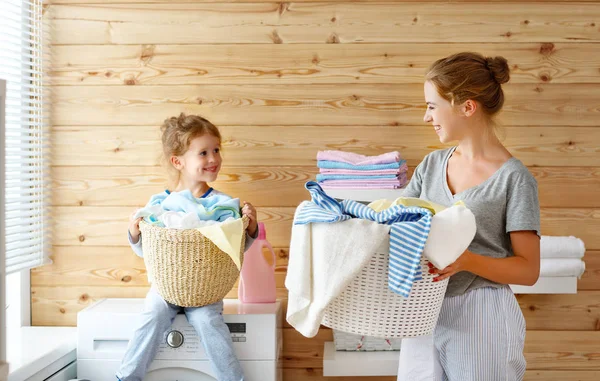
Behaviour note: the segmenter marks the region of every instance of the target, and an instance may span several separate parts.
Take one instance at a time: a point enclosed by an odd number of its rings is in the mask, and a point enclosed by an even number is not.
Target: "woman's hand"
[[[258,227],[257,218],[257,214],[255,209],[252,204],[249,203],[244,201],[243,203],[244,205],[242,209],[242,215],[244,215],[248,217],[250,221],[249,220],[249,224],[247,228],[248,233],[251,237],[255,237],[256,231]]]
[[[436,269],[433,265],[429,264],[431,274],[437,274],[433,281],[439,281],[447,278],[461,271],[467,271],[484,278],[502,284],[515,284],[531,286],[537,282],[540,270],[540,239],[535,231],[517,231],[510,232],[511,244],[513,248],[514,255],[506,258],[493,258],[471,252],[467,250],[452,264],[443,269]]]
[[[459,272],[464,271],[468,271],[467,267],[472,255],[475,255],[467,250],[455,261],[455,262],[443,269],[439,269],[435,268],[431,262],[428,262],[429,268],[429,273],[438,275],[433,279],[434,282],[441,281]]]

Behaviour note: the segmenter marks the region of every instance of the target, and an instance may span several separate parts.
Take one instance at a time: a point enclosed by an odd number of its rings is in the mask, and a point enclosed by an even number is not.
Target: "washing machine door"
[[[151,371],[147,373],[143,380],[144,381],[217,381],[217,379],[201,371],[187,368],[177,367],[171,367],[167,368],[156,369]]]

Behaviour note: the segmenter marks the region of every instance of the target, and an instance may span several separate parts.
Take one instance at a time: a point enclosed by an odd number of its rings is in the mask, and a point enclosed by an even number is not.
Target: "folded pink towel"
[[[405,176],[402,178],[397,179],[373,180],[329,180],[319,183],[323,188],[350,189],[360,188],[377,189],[386,189],[401,188],[405,186],[408,182]]]
[[[379,175],[391,175],[400,173],[401,172],[397,169],[376,170],[370,171],[356,170],[342,169],[327,169],[321,168],[320,171],[321,174],[330,174],[358,175],[363,176],[374,175],[372,176]]]
[[[376,156],[366,156],[350,152],[331,150],[319,151],[317,154],[317,160],[342,162],[354,165],[362,165],[385,164],[399,162],[401,158],[399,152],[395,151]]]

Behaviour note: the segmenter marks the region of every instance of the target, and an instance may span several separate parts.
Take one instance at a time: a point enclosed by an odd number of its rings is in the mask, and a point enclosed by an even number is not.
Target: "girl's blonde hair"
[[[453,105],[459,105],[470,99],[476,101],[481,105],[484,112],[490,117],[499,112],[504,104],[504,94],[501,85],[509,81],[510,77],[508,64],[506,59],[500,56],[494,57],[485,57],[481,54],[469,52],[463,52],[443,58],[433,63],[426,75],[425,79],[435,85],[439,94]]]
[[[222,138],[220,132],[216,126],[206,119],[197,115],[188,115],[182,113],[177,117],[173,117],[166,119],[161,127],[163,154],[165,163],[171,176],[171,180],[174,185],[178,184],[180,174],[172,165],[170,159],[173,156],[182,156],[189,148],[192,140],[197,137],[205,135],[211,135],[217,138],[220,145]]]

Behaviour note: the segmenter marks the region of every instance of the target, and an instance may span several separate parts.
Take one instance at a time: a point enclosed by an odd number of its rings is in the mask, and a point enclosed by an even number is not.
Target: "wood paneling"
[[[243,125],[247,126],[268,125],[341,125],[346,126],[417,125],[422,124],[425,109],[422,84],[342,84],[334,85],[311,84],[307,85],[241,85],[117,86],[57,86],[53,88],[53,120],[56,125],[118,125],[159,125],[165,119],[165,115],[176,115],[182,111],[204,115],[217,125]],[[504,88],[508,101],[498,119],[504,125],[522,126],[597,126],[600,115],[600,103],[596,96],[597,84],[510,84]]]
[[[148,287],[143,259],[136,257],[127,244],[126,230],[129,214],[166,186],[166,173],[161,169],[159,124],[166,118],[183,111],[202,114],[219,126],[223,135],[224,166],[214,187],[255,204],[275,248],[277,293],[287,307],[285,280],[294,207],[308,196],[303,184],[317,173],[315,157],[317,150],[340,149],[371,155],[398,149],[412,170],[428,152],[445,147],[424,121],[423,76],[432,61],[460,50],[507,57],[511,68],[511,81],[505,86],[506,100],[497,131],[506,147],[528,167],[539,183],[543,235],[576,235],[586,243],[586,269],[575,295],[518,295],[518,300],[527,321],[526,354],[528,365],[525,381],[600,380],[600,302],[600,92],[600,4],[595,1],[533,1],[497,0],[486,2],[467,0],[438,1],[304,0],[293,2],[240,0],[47,0],[44,15],[48,23],[52,117],[52,160],[54,241],[53,264],[32,270],[32,322],[37,325],[75,325],[77,311],[104,297],[145,297]],[[323,342],[332,340],[331,330],[323,328],[314,339],[304,338],[286,323],[284,327],[284,376],[286,381],[363,380],[355,377],[322,377]],[[391,381],[396,377],[363,378]],[[227,297],[238,295],[235,286]]]
[[[129,216],[136,210],[130,207],[57,207],[52,208],[55,227],[54,240],[54,245],[65,246],[79,245],[86,246],[118,246],[127,245],[127,232]],[[289,207],[258,208],[258,217],[260,221],[264,222],[269,232],[269,240],[274,246],[285,247],[289,245],[294,208]]]
[[[57,206],[125,206],[140,207],[153,194],[161,192],[167,184],[167,177],[162,167],[130,167],[80,166],[74,167],[53,167],[52,177],[54,185],[53,204]],[[250,202],[259,207],[268,207],[290,205],[297,205],[311,197],[304,187],[305,182],[315,179],[318,172],[317,166],[299,167],[227,167],[222,168],[214,187],[230,195]],[[591,207],[600,208],[600,198],[596,197],[600,188],[600,169],[596,167],[535,167],[531,169],[538,182],[541,207]],[[413,167],[408,171],[412,173]]]
[[[126,233],[128,224],[128,219],[134,210],[130,207],[67,207],[55,206],[53,210],[55,225],[54,244],[62,246],[78,245],[93,246],[112,246],[127,245]],[[574,235],[582,238],[590,250],[600,250],[600,237],[597,233],[600,226],[600,209],[541,208],[542,222],[542,234],[549,235]],[[269,240],[274,246],[283,247],[289,246],[294,207],[264,207],[258,209],[258,218],[264,222],[269,233]]]
[[[564,43],[502,43],[496,44],[476,43],[445,44],[429,43],[368,44],[328,44],[192,45],[99,45],[92,48],[88,45],[58,45],[52,48],[53,68],[50,76],[54,85],[172,85],[211,84],[288,84],[407,83],[422,83],[427,68],[437,59],[459,51],[474,51],[489,55],[505,56],[512,65],[511,83],[600,83],[598,67],[600,51],[595,44],[581,43],[570,44]]]
[[[597,343],[600,338],[600,332],[545,331],[528,331],[525,342],[525,353],[528,369],[533,370],[567,370],[571,369],[590,370],[598,370],[600,359],[600,353]],[[317,368],[322,367],[323,351],[323,343],[332,340],[332,332],[328,329],[321,329],[313,339],[307,339],[293,329],[284,329],[284,349],[285,367],[290,368]]]
[[[355,377],[324,377],[322,368],[307,368],[305,369],[284,369],[283,375],[286,381],[297,381],[301,380],[316,381],[396,381],[398,377],[394,376]],[[564,371],[560,370],[552,371],[528,370],[525,375],[524,381],[597,381],[600,376],[600,371],[590,371],[570,370]]]
[[[132,4],[125,1],[117,4],[65,5],[52,6],[51,15],[54,29],[53,42],[59,44],[184,44],[209,43],[213,44],[236,43],[245,44],[268,43],[312,43],[316,44],[337,43],[426,42],[481,42],[488,43],[511,42],[572,42],[576,41],[599,42],[600,11],[595,4],[575,3],[525,3],[513,8],[497,3],[448,3],[412,2],[362,3],[358,2],[338,3],[246,3],[242,4],[220,3],[182,3]],[[77,29],[86,33],[74,33]],[[480,26],[485,19],[485,27]]]
[[[416,166],[428,152],[444,147],[432,131],[432,127],[423,125],[405,126],[273,126],[220,126],[223,138],[224,166],[262,166],[276,164],[282,166],[316,166],[316,153],[320,150],[346,150],[368,155],[394,150],[399,150],[410,166]],[[121,124],[117,126],[54,126],[53,131],[53,152],[52,161],[55,166],[154,166],[161,163],[159,126],[131,126]],[[593,127],[516,127],[502,126],[497,129],[500,137],[513,154],[529,166],[600,166],[600,129]]]
[[[59,262],[51,268],[36,270],[36,276],[32,284],[35,289],[34,311],[38,318],[37,325],[54,325],[61,321],[66,325],[76,325],[75,313],[93,301],[106,297],[120,297],[117,293],[119,287],[128,289],[127,293],[133,297],[145,297],[149,286],[141,283],[146,282],[145,274],[139,274],[128,269],[101,268],[92,273],[85,269]],[[600,323],[600,291],[580,291],[576,295],[518,295],[519,304],[527,321],[527,330],[586,331],[597,331]],[[284,286],[285,273],[277,272],[276,277],[278,297],[287,298],[287,292]],[[227,296],[231,298],[237,298],[237,285]],[[63,316],[65,305],[73,311],[67,316]],[[129,275],[132,279],[124,284]],[[63,258],[56,256],[54,257],[64,262]],[[67,275],[74,279],[64,279]],[[82,280],[87,283],[75,283]],[[286,322],[285,327],[292,328]]]

